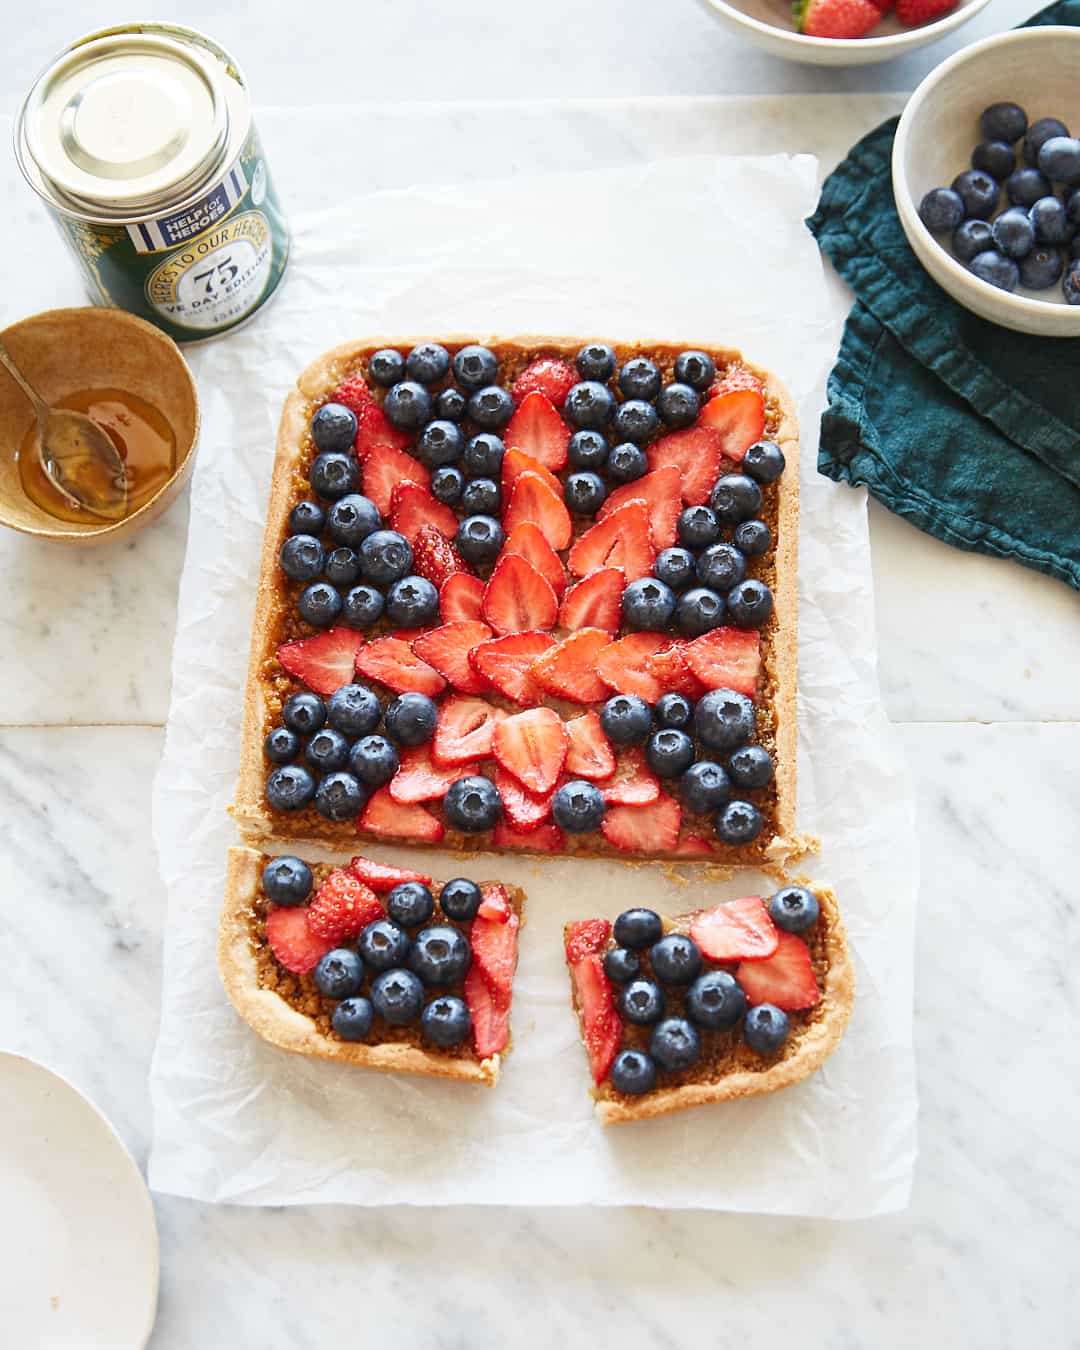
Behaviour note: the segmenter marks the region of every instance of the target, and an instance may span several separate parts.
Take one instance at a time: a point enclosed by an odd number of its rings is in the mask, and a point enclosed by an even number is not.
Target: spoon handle
[[[49,413],[48,405],[26,379],[18,368],[1,340],[0,343],[0,363],[7,371],[19,386],[33,406],[38,421],[39,427],[43,429]]]

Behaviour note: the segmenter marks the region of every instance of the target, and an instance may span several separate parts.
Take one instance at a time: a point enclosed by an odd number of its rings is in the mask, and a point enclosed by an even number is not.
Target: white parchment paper
[[[825,375],[838,345],[842,306],[825,285],[816,248],[802,223],[816,201],[815,161],[806,157],[676,159],[621,169],[351,197],[333,209],[294,217],[295,251],[287,281],[270,308],[249,329],[193,353],[204,417],[180,596],[171,712],[154,802],[155,833],[169,898],[162,1022],[151,1076],[156,1125],[149,1177],[155,1189],[206,1199],[261,1204],[640,1204],[850,1217],[898,1209],[907,1202],[916,1143],[912,1041],[912,942],[917,866],[912,802],[878,698],[865,498],[817,477],[813,465]],[[225,812],[233,793],[250,622],[277,418],[287,389],[306,362],[337,341],[370,334],[446,331],[571,333],[729,343],[782,376],[799,402],[804,435],[800,595],[800,826],[826,841],[812,871],[836,886],[845,912],[860,984],[848,1036],[821,1073],[784,1093],[606,1131],[595,1122],[562,959],[562,922],[643,902],[670,913],[753,890],[747,880],[701,885],[652,867],[480,857],[469,862],[400,850],[370,850],[445,875],[502,876],[526,886],[530,901],[515,989],[514,1049],[497,1090],[358,1071],[286,1055],[259,1041],[232,1011],[219,984],[213,957],[227,846],[237,840]]]

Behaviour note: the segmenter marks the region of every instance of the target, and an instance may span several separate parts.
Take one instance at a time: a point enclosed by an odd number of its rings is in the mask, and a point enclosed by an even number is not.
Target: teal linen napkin
[[[806,222],[823,250],[857,295],[828,384],[828,406],[822,419],[818,469],[832,479],[864,486],[888,508],[953,546],[1013,559],[1080,588],[1080,339],[1045,339],[1012,332],[977,318],[956,304],[925,272],[907,243],[894,205],[889,162],[897,119],[892,118],[859,142],[825,183],[816,213]],[[1080,0],[1060,0],[1024,25],[1080,25]]]

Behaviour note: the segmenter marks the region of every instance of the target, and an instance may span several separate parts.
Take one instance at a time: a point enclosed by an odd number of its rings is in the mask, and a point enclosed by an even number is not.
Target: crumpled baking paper
[[[913,924],[917,869],[912,798],[879,701],[865,499],[815,475],[814,451],[826,372],[838,345],[841,305],[826,287],[816,247],[802,223],[816,201],[816,161],[805,157],[671,159],[623,169],[358,196],[333,209],[294,217],[294,256],[281,293],[248,329],[191,353],[203,402],[203,434],[192,489],[190,535],[180,591],[171,712],[154,801],[154,830],[169,901],[162,1018],[151,1081],[156,1125],[149,1177],[153,1188],[206,1200],[251,1203],[653,1205],[855,1218],[904,1206],[914,1161],[916,1109],[912,1044]],[[632,902],[674,912],[757,890],[757,878],[701,883],[655,867],[489,857],[461,860],[400,850],[370,850],[443,876],[501,877],[522,884],[530,896],[513,1009],[514,1048],[496,1090],[357,1070],[284,1054],[259,1040],[232,1010],[216,976],[215,942],[227,847],[238,840],[225,812],[233,794],[249,633],[277,420],[288,386],[315,355],[349,337],[445,332],[546,333],[730,344],[783,378],[799,402],[803,431],[801,559],[799,825],[826,843],[807,868],[836,887],[846,918],[860,986],[853,1019],[839,1050],[811,1080],[777,1094],[607,1130],[596,1124],[562,956],[561,927],[568,918],[615,913]]]

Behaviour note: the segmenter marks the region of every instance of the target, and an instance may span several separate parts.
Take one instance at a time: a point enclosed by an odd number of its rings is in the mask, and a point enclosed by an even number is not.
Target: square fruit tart
[[[223,983],[236,1010],[262,1038],[284,1050],[392,1072],[408,1072],[494,1085],[510,1042],[510,1014],[524,896],[517,887],[459,877],[440,884],[423,874],[356,857],[346,866],[307,862],[293,855],[268,856],[244,846],[229,850],[225,899],[219,935],[218,962]]]
[[[749,896],[668,919],[645,907],[626,910],[613,922],[597,918],[568,924],[563,932],[573,998],[594,1082],[597,1117],[606,1124],[651,1117],[703,1104],[768,1093],[799,1081],[820,1067],[839,1041],[850,1017],[855,981],[843,924],[832,890],[816,883],[784,886],[768,899]]]
[[[294,839],[345,847],[358,836],[456,848],[751,864],[782,861],[795,851],[797,439],[791,400],[773,377],[720,348],[542,338],[478,340],[463,338],[351,343],[309,366],[286,402],[278,440],[256,610],[235,818],[248,841]]]

